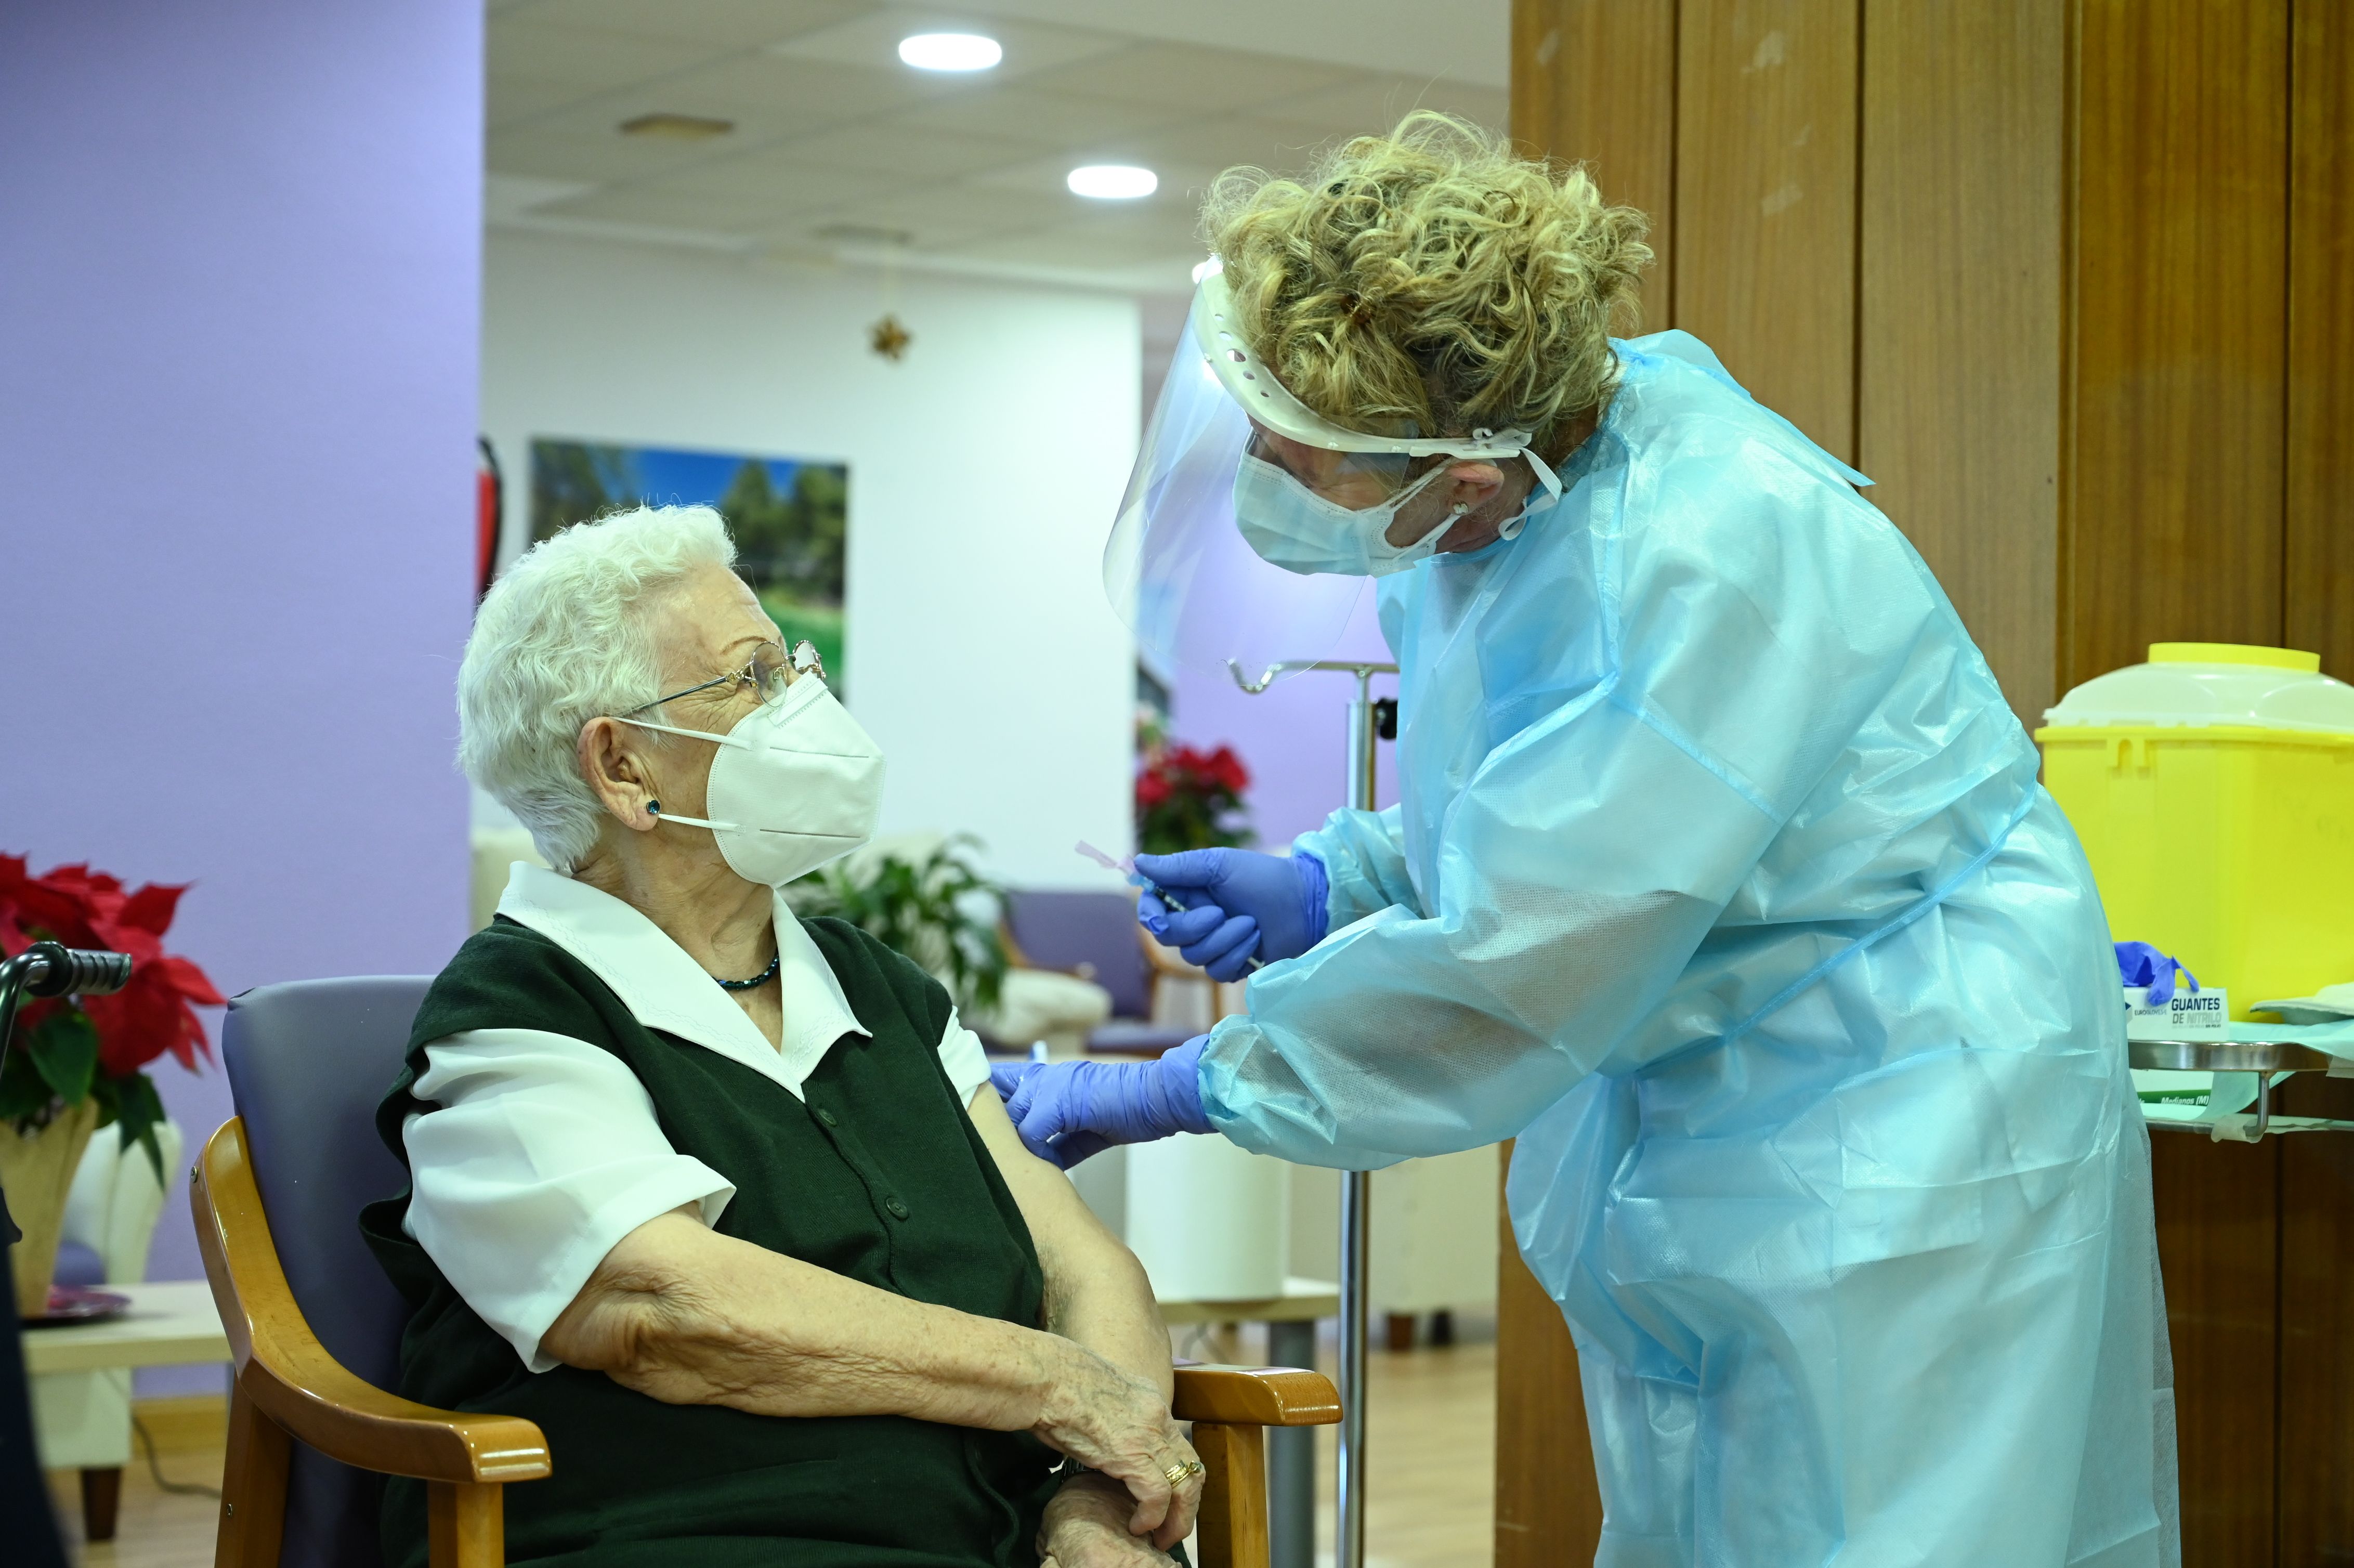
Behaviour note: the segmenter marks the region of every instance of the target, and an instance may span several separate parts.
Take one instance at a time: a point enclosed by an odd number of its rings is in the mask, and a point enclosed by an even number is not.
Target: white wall
[[[846,655],[854,712],[889,757],[883,832],[970,831],[985,838],[988,870],[1023,886],[1099,885],[1070,848],[1080,836],[1117,852],[1129,843],[1133,644],[1106,603],[1097,570],[1102,546],[1133,456],[1139,425],[1140,320],[1129,297],[918,277],[901,281],[894,304],[915,341],[896,365],[869,351],[865,327],[883,312],[878,279],[677,250],[493,231],[485,249],[482,418],[505,468],[510,535],[529,511],[529,440],[540,436],[848,461],[850,466]]]

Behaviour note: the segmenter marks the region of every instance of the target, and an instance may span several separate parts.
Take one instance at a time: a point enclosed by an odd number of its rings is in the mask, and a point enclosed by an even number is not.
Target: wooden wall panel
[[[1869,0],[1864,9],[1857,466],[1877,482],[1869,496],[1906,532],[1946,588],[2022,719],[2031,728],[2053,700],[2062,371],[2065,11],[2045,0],[1989,0],[1969,5],[1927,6],[1912,0]]]
[[[1559,1308],[1521,1258],[1507,1208],[1499,1202],[1500,1235],[1498,1307],[1497,1492],[1494,1522],[1494,1568],[1554,1568],[1561,1563],[1590,1563],[1597,1549],[1603,1517],[1574,1342]],[[1512,1145],[1500,1145],[1500,1184],[1509,1170]]]
[[[2298,0],[2293,17],[2285,530],[2285,641],[2320,653],[2326,672],[2354,680],[2354,15],[2342,0]],[[2277,1490],[2278,1563],[2354,1563],[2354,1340],[2346,1332],[2354,1285],[2354,1134],[2285,1139],[2281,1151],[2279,1477]],[[2286,1092],[2290,1113],[2354,1119],[2354,1083],[2301,1075]]]
[[[2074,406],[2066,462],[2058,661],[2061,688],[2144,657],[2149,641],[2176,639],[2276,643],[2282,633],[2290,0],[2081,0],[2078,15],[2073,276]],[[2231,1568],[2273,1562],[2277,1446],[2279,1152],[2160,1136],[2155,1152],[2159,1244],[2178,1372],[2185,1568]]]
[[[1510,110],[1513,137],[1539,154],[1587,164],[1606,199],[1640,208],[1649,216],[1654,264],[1641,294],[1642,330],[1661,330],[1674,323],[1670,291],[1673,252],[1677,5],[1674,0],[1514,0]]]
[[[2080,0],[2073,280],[2075,404],[2063,535],[2060,686],[2143,659],[2153,640],[2278,643],[2282,630],[2282,537],[2290,0]]]
[[[1685,6],[1678,49],[1674,324],[1707,341],[1737,380],[1831,453],[1853,461],[1860,16],[1858,0],[1712,0]]]
[[[2217,1144],[2193,1135],[2159,1132],[2151,1137],[2155,1209],[2176,1380],[2184,1568],[2256,1568],[2273,1563],[2274,1477],[2276,1472],[2279,1152],[2282,1139],[2252,1145]]]
[[[2294,16],[2291,109],[2285,510],[2285,641],[2321,653],[2325,672],[2354,681],[2354,10],[2342,0],[2299,0]]]
[[[2348,1334],[2349,1262],[2354,1262],[2354,1133],[2320,1133],[2285,1137],[2281,1142],[2279,1476],[2277,1485],[2277,1562],[2282,1568],[2354,1563],[2354,1337]],[[2302,1074],[2283,1090],[2285,1113],[2354,1120],[2354,1082]]]
[[[1641,293],[1642,331],[1673,325],[1678,0],[1513,0],[1511,133],[1534,154],[1587,164],[1606,198],[1648,213],[1655,260]],[[1500,1212],[1494,1563],[1497,1568],[1543,1568],[1593,1560],[1602,1517],[1574,1345],[1560,1312],[1523,1264],[1511,1233],[1509,1212]],[[1500,1151],[1508,1170],[1511,1145]]]

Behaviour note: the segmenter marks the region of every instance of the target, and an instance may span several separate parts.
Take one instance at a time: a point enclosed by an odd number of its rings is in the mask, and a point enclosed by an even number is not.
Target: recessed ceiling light
[[[933,33],[910,36],[900,42],[897,54],[905,64],[919,69],[947,72],[968,72],[984,70],[997,66],[1002,58],[1002,48],[995,39],[981,35],[959,33]]]
[[[734,122],[726,120],[669,112],[653,112],[621,122],[619,129],[626,134],[689,141],[705,140],[729,133],[736,128]]]
[[[1157,176],[1151,170],[1133,165],[1105,164],[1082,166],[1072,170],[1067,176],[1066,185],[1074,194],[1096,199],[1120,200],[1140,198],[1152,194],[1158,187]]]

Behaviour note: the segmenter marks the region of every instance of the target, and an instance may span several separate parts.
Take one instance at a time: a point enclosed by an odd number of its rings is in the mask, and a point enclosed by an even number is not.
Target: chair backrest
[[[353,1373],[382,1388],[395,1388],[406,1306],[361,1236],[357,1217],[364,1205],[400,1192],[407,1174],[376,1136],[373,1113],[399,1070],[411,1026],[431,977],[337,978],[258,988],[232,999],[222,1033],[222,1054],[255,1178],[280,1259],[295,1299],[323,1346]],[[323,1457],[297,1440],[291,1467],[281,1568],[374,1568],[382,1562],[376,1531],[380,1480]]]
[[[1139,944],[1134,895],[1015,889],[1005,894],[1005,922],[1026,959],[1044,969],[1076,970],[1086,965],[1088,979],[1110,993],[1114,1017],[1145,1019],[1150,1012],[1150,967]]]

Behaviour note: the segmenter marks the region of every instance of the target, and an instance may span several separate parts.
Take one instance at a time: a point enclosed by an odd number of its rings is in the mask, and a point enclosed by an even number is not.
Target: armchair
[[[238,1113],[208,1139],[190,1185],[200,1248],[236,1360],[216,1568],[323,1568],[376,1563],[375,1475],[401,1474],[428,1481],[433,1568],[497,1568],[504,1563],[503,1487],[544,1478],[557,1462],[535,1425],[517,1418],[433,1409],[392,1395],[403,1305],[362,1242],[355,1221],[361,1204],[400,1185],[400,1169],[376,1139],[370,1121],[376,1092],[391,1079],[427,979],[395,977],[309,981],[260,989],[234,999],[221,1044]],[[1265,1426],[1329,1425],[1341,1417],[1333,1385],[1316,1372],[1185,1365],[1177,1370],[1176,1415],[1195,1423],[1193,1443],[1209,1468],[1197,1539],[1204,1568],[1266,1568]]]
[[[1157,961],[1160,951],[1137,925],[1133,895],[1013,889],[1005,896],[1003,936],[1017,971],[1058,971],[1101,987],[1110,1001],[1108,1020],[1098,1016],[1084,1030],[1085,1050],[1095,1054],[1158,1055],[1209,1027],[1209,1019],[1193,1027],[1159,1004],[1163,977],[1202,980],[1201,972],[1171,958],[1169,969]]]

